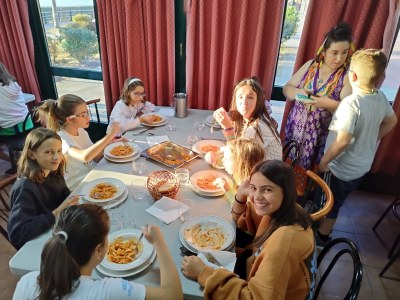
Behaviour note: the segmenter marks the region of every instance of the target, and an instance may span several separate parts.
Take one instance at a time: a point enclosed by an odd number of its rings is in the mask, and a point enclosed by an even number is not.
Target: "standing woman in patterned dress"
[[[351,94],[351,87],[349,83],[347,72],[351,56],[355,48],[352,40],[351,27],[345,23],[341,23],[330,30],[326,35],[321,47],[318,49],[316,58],[307,62],[298,70],[284,87],[283,92],[288,101],[295,101],[289,113],[285,129],[284,144],[293,139],[299,143],[300,149],[299,154],[300,158],[298,162],[299,166],[307,170],[317,170],[321,158],[323,153],[328,132],[328,128],[333,114],[342,99]],[[311,101],[306,103],[295,100],[297,94],[310,95]],[[303,191],[298,191],[301,195]]]

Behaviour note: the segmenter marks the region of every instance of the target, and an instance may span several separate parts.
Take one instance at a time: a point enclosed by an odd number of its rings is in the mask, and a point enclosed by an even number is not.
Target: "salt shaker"
[[[185,118],[187,115],[187,97],[186,93],[177,93],[173,95],[174,99],[175,107],[175,117],[180,118]]]

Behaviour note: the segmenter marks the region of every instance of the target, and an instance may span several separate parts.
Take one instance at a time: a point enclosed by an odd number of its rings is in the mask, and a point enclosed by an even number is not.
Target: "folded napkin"
[[[167,135],[163,135],[161,136],[150,136],[146,138],[147,142],[150,145],[148,146],[153,146],[160,143],[167,141],[170,141]]]
[[[204,256],[203,252],[199,252],[198,257],[208,266],[214,269],[220,268],[222,266],[224,268],[228,270],[233,272],[236,262],[237,258],[236,257],[236,252],[224,251],[209,250],[211,251],[206,251],[209,252],[221,265],[221,266],[217,266],[217,265],[208,261],[206,257]]]
[[[175,110],[172,108],[163,108],[159,109],[158,113],[162,114],[166,116],[169,116],[174,117],[175,115]]]
[[[179,201],[170,198],[165,196],[164,196],[159,200],[157,201],[145,211],[149,213],[162,221],[167,224],[169,224],[173,221],[179,217],[179,212],[182,213],[189,209],[187,205]],[[182,208],[179,211],[178,208]]]

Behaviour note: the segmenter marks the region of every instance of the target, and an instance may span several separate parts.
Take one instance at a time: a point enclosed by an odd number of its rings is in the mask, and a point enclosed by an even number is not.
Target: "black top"
[[[59,175],[48,175],[43,183],[35,183],[26,178],[19,178],[14,184],[11,190],[11,210],[8,223],[8,233],[11,243],[17,248],[22,247],[25,243],[51,228],[55,222],[55,218],[52,212],[55,209],[65,200],[70,193],[70,191],[66,185],[64,177]]]

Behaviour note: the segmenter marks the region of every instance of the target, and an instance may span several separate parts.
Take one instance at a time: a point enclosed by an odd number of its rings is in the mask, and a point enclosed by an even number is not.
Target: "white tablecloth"
[[[182,224],[179,218],[168,225],[144,211],[154,203],[150,196],[145,202],[134,201],[132,193],[129,193],[128,200],[110,211],[121,213],[139,226],[151,223],[160,226],[172,255],[182,283],[185,299],[202,299],[202,291],[198,283],[188,279],[181,273],[180,266],[182,257],[180,251],[179,230]],[[188,117],[181,119],[169,117],[177,126],[176,131],[167,131],[164,126],[149,130],[157,135],[167,135],[171,141],[184,146],[191,147],[186,142],[187,135],[191,132],[195,132],[199,137],[223,139],[222,132],[214,129],[214,133],[210,134],[210,128],[206,126],[202,132],[192,128],[195,120],[203,119],[212,113],[212,111],[194,110],[189,110]],[[234,226],[230,213],[230,207],[228,201],[223,197],[204,197],[196,194],[188,187],[179,189],[176,199],[193,199],[193,215],[216,215],[229,221]],[[25,244],[12,258],[9,263],[11,272],[17,275],[22,275],[33,270],[39,270],[40,262],[40,253],[45,242],[50,236],[50,232],[48,232]],[[133,179],[141,177],[132,174],[131,163],[116,164],[103,159],[75,190],[73,194],[80,194],[82,189],[86,182],[103,177],[111,177],[121,179],[128,187]],[[160,285],[158,260],[141,274],[127,278],[136,282],[148,285]],[[190,175],[197,171],[212,168],[199,158],[184,166],[189,169]],[[149,160],[147,164],[148,170],[145,177],[153,171],[164,169],[171,170],[162,165]],[[135,130],[125,133],[127,137],[145,141],[146,136],[132,136],[132,134],[141,130]],[[102,275],[95,270],[92,274],[94,278],[98,278]],[[111,230],[116,230],[116,225],[112,224]],[[139,143],[142,148],[146,144]]]

